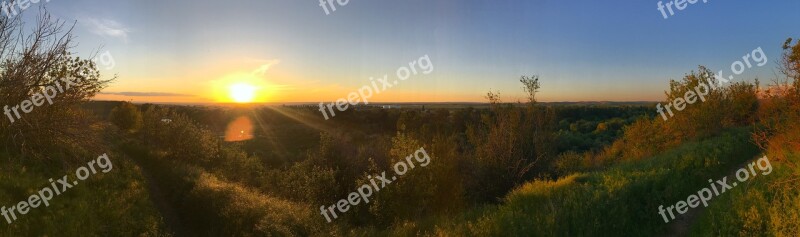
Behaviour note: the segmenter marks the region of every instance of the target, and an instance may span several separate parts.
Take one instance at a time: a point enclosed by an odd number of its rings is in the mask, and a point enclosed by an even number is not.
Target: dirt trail
[[[706,208],[702,204],[696,208],[690,208],[689,211],[684,214],[677,216],[675,220],[670,223],[669,231],[662,236],[688,236],[692,226],[696,221],[700,214],[704,212]]]
[[[164,219],[166,227],[172,232],[173,236],[179,237],[184,236],[196,236],[196,235],[183,226],[179,216],[171,204],[170,205],[158,184],[157,180],[141,165],[140,165],[136,159],[131,159],[140,169],[142,174],[146,180],[147,185],[150,198]]]
[[[661,236],[688,236],[690,232],[692,226],[697,220],[700,215],[706,211],[706,206],[701,205],[696,208],[691,208],[684,214],[676,216],[676,219],[670,222],[670,225],[667,233]],[[753,162],[759,158],[764,156],[762,154],[756,158],[747,161],[741,165],[734,168],[726,177],[730,178],[735,176],[736,171],[745,166]],[[715,180],[717,180],[724,177],[720,177]],[[709,202],[713,202],[713,200]]]

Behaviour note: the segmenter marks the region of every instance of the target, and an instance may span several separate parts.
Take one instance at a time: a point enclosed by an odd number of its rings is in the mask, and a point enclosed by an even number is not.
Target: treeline
[[[642,118],[646,117],[650,118],[657,115],[653,109],[654,105],[648,104],[646,105],[622,105],[614,106],[600,105],[562,106],[554,107],[558,115],[559,123],[558,121],[557,147],[559,153],[570,152],[575,154],[601,150],[612,143],[623,134],[622,128]]]

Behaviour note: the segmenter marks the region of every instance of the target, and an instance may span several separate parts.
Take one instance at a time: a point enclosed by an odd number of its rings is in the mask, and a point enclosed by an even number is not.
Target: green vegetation
[[[692,234],[696,236],[750,236],[766,234],[770,236],[798,236],[800,232],[800,192],[794,178],[798,173],[796,164],[790,165],[779,163],[774,166],[773,172],[767,176],[761,176],[747,183],[745,187],[732,190],[719,198],[715,199],[706,212],[693,227]],[[800,156],[794,155],[789,157],[796,163]]]
[[[116,107],[111,111],[109,120],[120,129],[128,131],[135,131],[141,128],[142,124],[142,117],[141,113],[137,107],[131,103],[127,102],[123,102],[123,103]]]
[[[276,235],[287,236],[308,235],[314,233],[319,234],[320,225],[313,226],[309,223],[319,223],[311,216],[314,212],[305,206],[265,195],[237,183],[225,180],[200,168],[167,159],[166,157],[150,154],[145,150],[132,144],[128,144],[124,151],[136,156],[140,163],[153,173],[156,182],[165,193],[168,203],[176,209],[178,216],[181,220],[180,226],[175,226],[181,235],[194,236],[199,234],[213,236],[227,235],[233,233],[245,235]]]
[[[749,133],[747,129],[736,129],[713,139],[688,143],[660,155],[639,161],[627,162],[599,172],[577,173],[552,181],[544,180],[530,182],[516,189],[507,196],[503,205],[485,208],[480,215],[471,214],[455,218],[458,222],[445,221],[434,233],[452,236],[603,236],[611,235],[650,236],[663,232],[667,226],[658,212],[658,205],[670,205],[709,185],[706,180],[720,178],[744,162],[756,156],[760,150],[748,141]]]
[[[73,188],[52,199],[49,207],[41,206],[24,215],[17,214],[18,219],[11,224],[6,224],[5,218],[1,217],[0,236],[43,236],[47,235],[78,236],[170,236],[160,214],[151,202],[147,183],[138,167],[120,153],[108,153],[114,167],[108,174],[97,173]],[[75,166],[63,167],[51,162],[46,166],[38,162],[27,161],[15,162],[7,162],[7,155],[0,155],[3,162],[0,171],[0,204],[8,208],[27,198],[41,189],[50,186],[48,179],[56,179],[69,174],[72,180],[77,180],[74,174]]]
[[[754,135],[755,141],[765,150],[768,157],[775,161],[773,174],[761,178],[746,188],[737,190],[712,205],[692,233],[699,236],[715,236],[719,235],[738,236],[766,235],[771,236],[800,236],[800,189],[796,183],[800,178],[800,123],[797,122],[800,117],[800,60],[800,41],[792,45],[792,39],[788,39],[784,45],[784,52],[779,69],[786,76],[785,80],[780,80],[765,91],[766,97],[761,103],[759,114],[761,118],[759,129]]]
[[[118,139],[115,127],[89,117],[87,112],[81,108],[82,104],[106,86],[111,81],[101,79],[95,64],[90,60],[75,57],[69,50],[73,45],[71,32],[61,21],[52,21],[49,14],[45,12],[39,16],[39,23],[31,27],[25,27],[20,18],[0,17],[0,41],[4,46],[0,52],[0,105],[18,105],[34,94],[44,94],[46,86],[58,83],[66,88],[63,78],[81,82],[51,98],[54,105],[40,106],[28,111],[21,110],[18,118],[13,121],[3,118],[0,123],[0,205],[10,208],[39,190],[50,185],[49,179],[57,179],[68,174],[75,181],[75,170],[87,161],[105,153],[109,155],[114,168],[110,173],[93,175],[78,185],[53,198],[48,207],[40,206],[23,215],[17,214],[17,220],[0,228],[0,236],[108,236],[112,235],[143,236],[168,236],[170,232],[165,227],[160,214],[151,202],[147,183],[140,169],[123,154],[116,152],[113,145],[104,141]]]

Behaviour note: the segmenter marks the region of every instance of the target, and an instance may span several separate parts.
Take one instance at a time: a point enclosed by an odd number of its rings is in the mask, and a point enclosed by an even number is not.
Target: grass
[[[108,153],[114,168],[108,173],[99,172],[50,200],[50,207],[40,206],[23,215],[17,215],[18,219],[11,224],[7,224],[4,217],[0,216],[1,223],[0,236],[170,236],[159,213],[150,201],[144,179],[138,167],[121,155]],[[77,167],[44,166],[41,162],[28,161],[8,162],[8,155],[0,153],[0,205],[10,207],[24,200],[41,189],[50,185],[49,178],[56,180],[65,175],[70,175],[70,180],[76,180],[74,172]]]
[[[766,176],[760,176],[748,181],[747,186],[733,190],[725,195],[720,197],[713,202],[706,213],[700,217],[691,234],[695,236],[787,236],[791,237],[800,236],[800,189],[797,185],[797,170],[792,169],[787,162],[792,162],[797,166],[799,154],[787,154],[788,159],[780,162],[772,161],[773,172]]]
[[[175,207],[183,223],[183,228],[188,231],[187,235],[194,236],[297,236],[320,235],[330,230],[328,225],[323,225],[322,219],[314,215],[318,212],[305,205],[272,197],[240,184],[222,179],[198,167],[168,160],[133,144],[126,144],[126,152],[132,156],[138,157],[139,163],[151,173],[165,192],[169,203]]]
[[[749,129],[735,129],[708,140],[691,142],[652,158],[617,165],[604,171],[573,174],[555,181],[532,181],[511,192],[505,199],[504,204],[472,210],[455,217],[441,218],[432,226],[414,225],[410,228],[395,228],[389,235],[402,235],[406,233],[445,236],[595,236],[599,235],[650,236],[665,232],[668,226],[657,212],[659,205],[672,205],[707,185],[707,180],[720,178],[746,161],[752,159],[759,153],[759,149],[750,142]],[[371,233],[382,235],[379,231]]]

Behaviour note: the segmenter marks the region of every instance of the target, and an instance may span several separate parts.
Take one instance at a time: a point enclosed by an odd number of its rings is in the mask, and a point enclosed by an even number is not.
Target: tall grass
[[[600,172],[574,174],[555,181],[532,181],[518,188],[506,196],[504,204],[485,208],[479,213],[466,213],[451,220],[442,219],[435,230],[426,234],[446,236],[585,236],[610,235],[649,236],[665,232],[667,226],[658,212],[658,205],[670,206],[708,185],[706,180],[720,178],[744,162],[756,156],[760,150],[750,141],[748,129],[736,129],[725,132],[722,136],[702,141],[689,142],[677,148],[651,158],[621,164]]]
[[[31,210],[25,215],[17,214],[18,220],[8,225],[4,217],[0,216],[0,236],[170,236],[159,213],[150,200],[145,181],[138,167],[121,155],[109,153],[113,164],[113,170],[106,174],[100,173],[93,175],[78,185],[53,198],[47,208],[43,205]],[[64,167],[36,163],[29,161],[5,162],[9,159],[0,152],[0,205],[10,207],[24,200],[41,189],[50,185],[49,178],[57,179],[69,173],[71,180],[78,180],[74,175],[74,167]]]
[[[188,235],[197,236],[297,236],[320,235],[326,231],[322,223],[324,219],[315,215],[317,212],[305,205],[275,198],[259,192],[244,185],[226,180],[195,166],[169,160],[156,154],[152,154],[135,145],[129,144],[125,147],[126,152],[136,157],[141,165],[154,175],[156,180],[165,192],[169,203],[175,207]]]
[[[800,189],[797,184],[797,171],[793,168],[797,165],[800,155],[787,153],[790,159],[779,162],[772,161],[773,171],[770,175],[762,176],[748,182],[746,186],[728,192],[713,203],[705,214],[701,216],[691,232],[695,236],[785,236],[789,237],[800,236]],[[791,166],[786,162],[794,162],[795,166]]]

